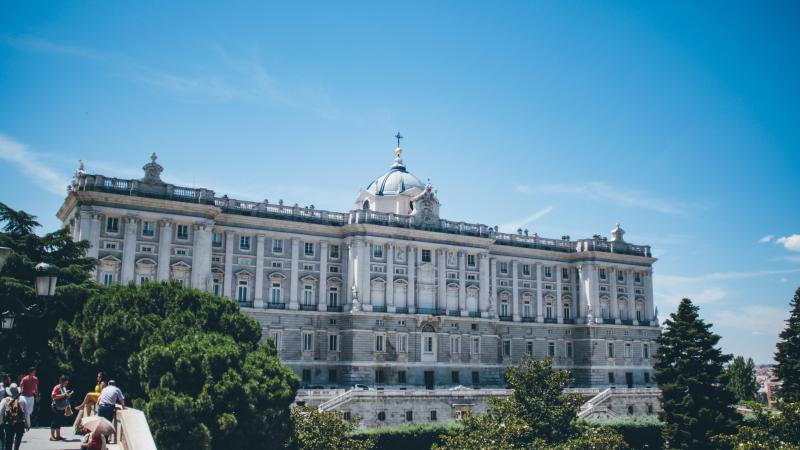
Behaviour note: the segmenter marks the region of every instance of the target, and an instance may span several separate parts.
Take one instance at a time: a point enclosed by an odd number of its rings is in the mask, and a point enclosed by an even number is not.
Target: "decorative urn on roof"
[[[163,171],[163,167],[156,162],[157,156],[155,152],[153,152],[150,157],[151,161],[143,166],[144,176],[141,181],[144,183],[155,184],[161,184],[163,183],[160,177],[161,172]]]

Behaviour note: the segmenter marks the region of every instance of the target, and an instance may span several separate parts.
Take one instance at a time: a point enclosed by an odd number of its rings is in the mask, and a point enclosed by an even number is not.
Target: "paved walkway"
[[[20,450],[80,450],[80,435],[74,435],[71,427],[64,427],[61,429],[63,437],[67,439],[66,441],[55,442],[49,441],[50,431],[47,427],[45,428],[33,428],[23,436],[22,442]],[[110,445],[106,448],[110,450],[119,450],[118,445]]]

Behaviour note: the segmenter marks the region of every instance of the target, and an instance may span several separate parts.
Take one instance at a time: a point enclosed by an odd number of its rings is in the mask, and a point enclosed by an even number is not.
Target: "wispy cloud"
[[[800,269],[784,269],[782,270],[766,270],[742,272],[717,272],[693,276],[666,275],[657,273],[654,274],[654,286],[657,303],[672,310],[683,298],[689,298],[697,304],[705,304],[717,302],[730,296],[725,284],[719,282],[751,279],[800,273]]]
[[[757,242],[762,243],[767,243],[771,242],[775,235],[769,234],[764,236]]]
[[[622,206],[646,209],[666,214],[681,215],[688,213],[690,206],[684,203],[669,200],[653,196],[643,191],[619,188],[604,182],[580,182],[571,184],[562,183],[533,186],[522,184],[517,184],[514,189],[521,194],[563,194],[581,196],[596,200],[604,200]]]
[[[0,134],[0,159],[7,161],[15,165],[19,171],[48,192],[61,196],[65,195],[67,187],[69,183],[69,176],[61,173],[42,162],[38,154],[32,152],[23,144],[10,137]]]
[[[800,234],[794,234],[789,236],[781,237],[775,240],[775,244],[783,245],[786,249],[791,251],[800,252]]]
[[[770,306],[746,306],[739,308],[720,308],[715,310],[709,315],[710,321],[718,327],[731,328],[738,331],[755,335],[766,335],[777,336],[785,326],[785,321],[789,315],[789,310]]]
[[[506,223],[499,226],[502,231],[512,233],[516,232],[518,229],[523,228],[535,222],[550,213],[554,209],[553,206],[547,206],[523,218]]]
[[[256,50],[234,50],[218,45],[212,45],[206,58],[209,62],[208,66],[182,72],[156,67],[138,62],[124,56],[84,47],[57,43],[32,36],[21,36],[5,35],[0,38],[0,43],[31,52],[52,54],[81,59],[93,62],[112,75],[192,101],[267,103],[310,112],[326,119],[340,119],[344,116],[326,89],[317,82],[292,80],[286,81],[279,80],[269,71]]]

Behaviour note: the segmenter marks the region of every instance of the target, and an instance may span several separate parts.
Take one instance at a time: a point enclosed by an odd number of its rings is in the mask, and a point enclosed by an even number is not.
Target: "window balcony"
[[[502,321],[511,321],[513,320],[512,316],[499,316],[499,320]]]
[[[387,310],[386,306],[379,306],[373,305],[372,307],[372,311],[375,312],[386,312]]]
[[[317,311],[318,307],[318,305],[314,304],[308,304],[310,305],[305,304],[301,304],[300,306],[300,310],[303,311]]]
[[[536,321],[535,317],[529,316],[523,316],[521,320],[523,321],[521,322],[527,322],[529,323],[536,322]]]
[[[641,326],[651,326],[654,324],[650,321],[646,321],[647,320],[643,321],[638,321],[638,325]]]
[[[253,302],[251,301],[238,301],[239,306],[241,307],[245,307],[252,308],[253,306]]]
[[[396,307],[396,313],[408,314],[408,308],[406,307]]]
[[[575,324],[575,319],[563,319],[563,323],[566,324]]]
[[[446,310],[444,309],[428,308],[417,308],[416,312],[420,314],[439,315],[444,315],[446,314]]]
[[[459,310],[454,310],[456,311],[451,311],[447,312],[447,314],[448,316],[459,317],[461,316],[461,314]]]
[[[615,319],[607,318],[603,318],[602,321],[603,324],[615,324]]]
[[[265,305],[267,305],[267,309],[286,309],[286,303],[269,302]]]
[[[633,320],[626,319],[622,319],[624,320],[621,320],[621,324],[626,325],[633,325]]]
[[[553,324],[557,323],[557,319],[555,318],[544,318],[544,323],[548,323]]]
[[[328,312],[343,312],[343,306],[341,305],[327,305],[326,310]]]
[[[481,317],[481,313],[478,311],[471,311],[467,314],[469,314],[469,317],[474,318],[479,318]]]

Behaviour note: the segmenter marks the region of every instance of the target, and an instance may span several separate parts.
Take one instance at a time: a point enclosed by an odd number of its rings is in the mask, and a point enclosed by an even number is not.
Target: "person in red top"
[[[22,404],[25,414],[27,423],[31,424],[31,417],[34,411],[35,403],[39,401],[40,396],[38,386],[39,381],[36,375],[36,368],[32,367],[22,379],[20,383],[21,390],[20,403]]]

